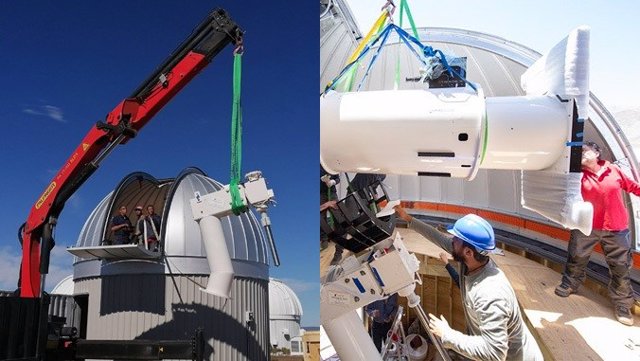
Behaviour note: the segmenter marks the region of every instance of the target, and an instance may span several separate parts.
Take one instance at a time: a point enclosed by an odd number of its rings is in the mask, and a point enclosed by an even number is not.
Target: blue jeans
[[[386,340],[388,331],[391,330],[392,322],[380,323],[373,321],[371,328],[371,333],[373,341],[378,351],[381,352],[382,343]]]
[[[572,230],[568,250],[568,255],[562,282],[576,291],[586,278],[585,270],[595,245],[599,242],[603,250],[604,255],[609,268],[610,279],[608,287],[610,297],[615,306],[630,309],[634,301],[630,277],[630,270],[632,263],[631,247],[628,229],[620,231],[592,230],[591,235],[587,236],[576,230]]]

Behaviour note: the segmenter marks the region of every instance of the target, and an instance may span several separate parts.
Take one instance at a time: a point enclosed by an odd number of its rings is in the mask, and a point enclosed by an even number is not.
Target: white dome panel
[[[278,279],[270,278],[269,287],[269,307],[270,319],[296,319],[299,321],[303,314],[302,306],[295,292],[287,285]]]
[[[157,180],[149,174],[137,172],[129,175],[97,205],[88,218],[79,235],[76,247],[99,247],[104,239],[110,239],[111,235],[109,224],[110,220],[117,212],[118,207],[122,204],[127,206],[129,219],[135,224],[136,218],[133,211],[136,205],[154,205],[157,213],[162,217],[162,223],[159,231],[162,247],[163,257],[156,262],[136,260],[121,260],[113,262],[75,258],[74,265],[74,278],[79,278],[99,275],[142,272],[155,273],[210,274],[198,224],[192,217],[190,202],[197,192],[203,195],[221,189],[222,184],[210,178],[197,168],[187,168],[174,179]],[[261,227],[253,212],[249,211],[238,216],[232,215],[221,219],[223,230],[236,275],[248,277],[257,276],[264,278],[268,277],[268,254],[266,240]]]

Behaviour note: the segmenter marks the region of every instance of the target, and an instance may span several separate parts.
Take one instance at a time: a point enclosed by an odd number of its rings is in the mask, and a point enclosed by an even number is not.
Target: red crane
[[[44,284],[44,277],[48,272],[50,251],[55,243],[52,236],[58,217],[66,202],[74,193],[93,173],[104,159],[117,145],[127,143],[143,127],[186,85],[229,43],[234,43],[237,50],[241,49],[243,32],[228,16],[224,10],[216,9],[209,14],[192,33],[131,95],[120,102],[106,117],[104,122],[100,121],[90,129],[84,138],[34,204],[26,221],[19,231],[19,238],[22,245],[22,260],[19,285],[21,298],[35,298],[40,297]]]

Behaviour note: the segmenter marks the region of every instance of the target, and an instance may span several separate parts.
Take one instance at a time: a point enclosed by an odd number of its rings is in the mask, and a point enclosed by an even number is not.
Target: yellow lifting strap
[[[349,58],[346,64],[350,64],[356,60],[359,56],[363,49],[371,40],[375,36],[377,36],[386,24],[389,17],[389,12],[385,8],[379,17],[375,22],[367,34],[362,40],[354,51]],[[346,75],[344,79],[343,88],[344,91],[351,91],[353,86],[357,66],[353,66],[350,70]]]
[[[386,9],[381,12],[381,14],[367,34],[360,43],[349,58],[346,64],[349,64],[356,60],[359,55],[366,44],[368,44],[372,37],[376,34],[382,29],[385,24],[388,17],[388,13]]]

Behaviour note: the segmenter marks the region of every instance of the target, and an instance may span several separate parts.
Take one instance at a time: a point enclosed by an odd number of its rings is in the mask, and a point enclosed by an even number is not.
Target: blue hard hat
[[[472,245],[482,254],[486,254],[490,251],[496,248],[494,231],[491,225],[483,218],[474,214],[469,214],[459,219],[458,219],[452,227],[447,231],[462,240]]]

